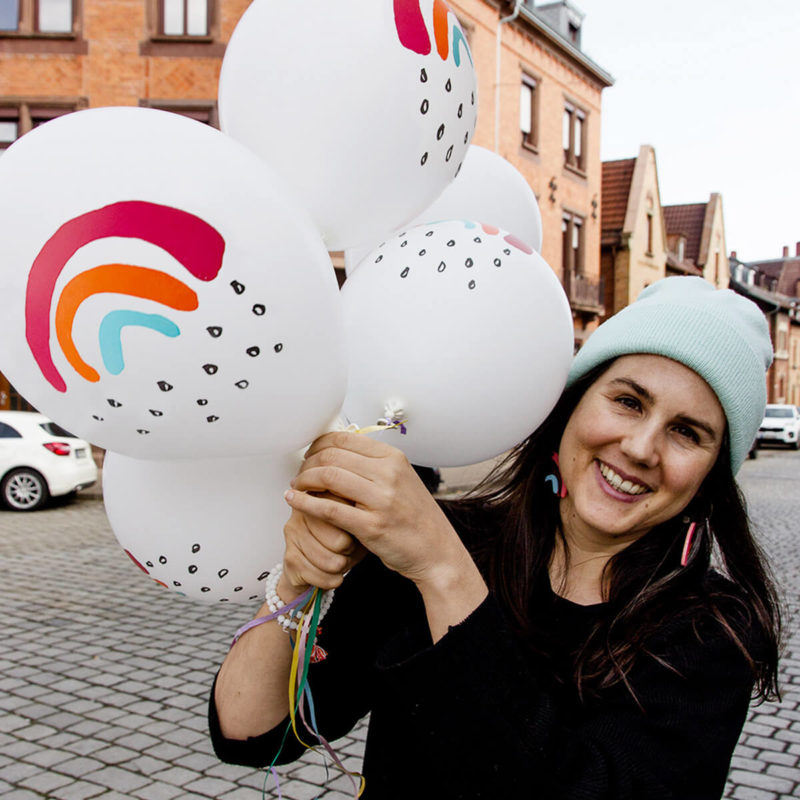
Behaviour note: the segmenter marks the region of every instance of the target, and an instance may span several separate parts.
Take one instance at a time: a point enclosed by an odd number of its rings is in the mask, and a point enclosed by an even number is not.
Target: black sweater
[[[535,798],[539,800],[718,800],[722,794],[731,755],[744,722],[754,679],[740,651],[711,616],[667,622],[651,648],[670,662],[670,668],[647,654],[640,657],[629,678],[637,700],[622,684],[605,692],[601,700],[580,701],[573,687],[554,676],[569,673],[570,662],[605,606],[579,606],[545,591],[544,610],[552,657],[545,665],[510,631],[503,611],[492,594],[468,617],[433,646],[420,596],[412,584],[369,557],[351,572],[337,593],[319,639],[329,658],[309,669],[319,731],[330,741],[347,733],[366,713],[371,712],[363,769],[366,800],[408,800],[412,798]],[[220,760],[251,766],[269,766],[280,747],[288,720],[263,735],[243,741],[225,739],[221,733],[211,691],[209,718],[212,742]],[[278,764],[294,760],[304,751],[290,733]]]

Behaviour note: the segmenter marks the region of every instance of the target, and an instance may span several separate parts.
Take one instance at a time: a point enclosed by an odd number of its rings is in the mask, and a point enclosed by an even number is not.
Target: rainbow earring
[[[567,494],[567,490],[561,477],[559,465],[558,455],[555,451],[552,455],[552,459],[555,464],[555,472],[547,475],[545,479],[545,483],[550,483],[553,493],[561,499],[565,498]]]

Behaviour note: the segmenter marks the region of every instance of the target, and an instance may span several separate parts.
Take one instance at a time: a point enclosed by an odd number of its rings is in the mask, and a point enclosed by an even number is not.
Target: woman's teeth
[[[616,490],[626,494],[635,495],[639,495],[648,491],[647,487],[624,479],[609,467],[600,461],[599,466],[602,475],[608,484]]]

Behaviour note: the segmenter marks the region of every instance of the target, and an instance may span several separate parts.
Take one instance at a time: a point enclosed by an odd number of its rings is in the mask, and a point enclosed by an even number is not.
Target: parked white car
[[[775,443],[787,444],[795,449],[800,449],[800,410],[797,406],[786,404],[767,404],[765,414],[757,435],[758,444]]]
[[[40,508],[52,497],[68,494],[96,483],[98,474],[89,443],[72,435],[43,415],[34,412],[0,411],[0,498],[11,509],[17,511],[32,511]]]

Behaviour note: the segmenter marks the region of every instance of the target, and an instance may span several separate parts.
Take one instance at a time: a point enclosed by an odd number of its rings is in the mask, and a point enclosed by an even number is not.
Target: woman
[[[286,551],[277,593],[287,603],[309,586],[339,587],[318,641],[328,654],[309,674],[320,733],[329,739],[345,734],[364,713],[371,712],[364,767],[367,798],[499,798],[503,797],[712,800],[721,797],[731,755],[753,694],[760,700],[776,696],[779,618],[773,585],[749,524],[734,478],[762,418],[771,346],[764,318],[751,302],[695,278],[669,278],[652,285],[631,305],[599,328],[576,357],[565,393],[547,420],[471,498],[440,506],[432,500],[399,451],[365,437],[339,433],[322,436],[311,448],[286,500],[294,511],[285,529]],[[273,621],[249,631],[231,650],[215,682],[210,709],[211,738],[221,759],[256,766],[270,765],[284,740],[290,650],[285,632]],[[302,748],[286,743],[279,763],[296,757]]]

